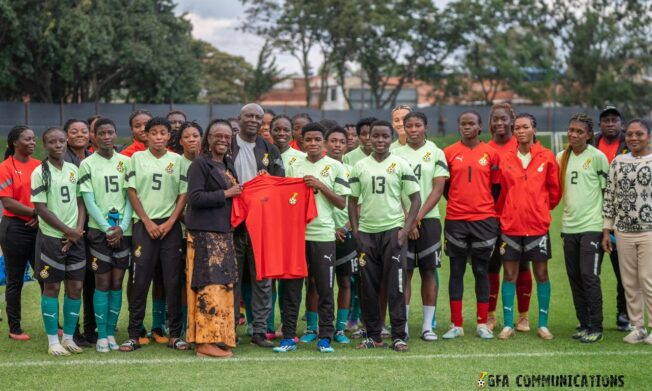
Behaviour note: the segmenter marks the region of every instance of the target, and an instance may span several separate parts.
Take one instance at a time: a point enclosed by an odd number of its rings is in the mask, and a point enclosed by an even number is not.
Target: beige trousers
[[[652,231],[642,232],[621,232],[615,231],[621,277],[625,292],[628,315],[633,326],[638,327],[644,327],[644,308],[647,313],[648,319],[648,326],[652,327]]]

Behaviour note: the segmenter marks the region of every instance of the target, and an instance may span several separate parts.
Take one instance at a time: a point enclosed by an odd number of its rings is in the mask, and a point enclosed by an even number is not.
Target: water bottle
[[[108,216],[108,222],[111,227],[115,227],[119,225],[119,221],[120,217],[119,211],[114,207],[109,211]]]

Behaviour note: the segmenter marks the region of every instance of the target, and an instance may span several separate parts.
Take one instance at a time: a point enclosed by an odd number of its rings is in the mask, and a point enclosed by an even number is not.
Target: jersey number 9
[[[62,201],[62,203],[69,203],[71,200],[70,194],[69,190],[67,186],[65,186],[60,188],[60,192]]]

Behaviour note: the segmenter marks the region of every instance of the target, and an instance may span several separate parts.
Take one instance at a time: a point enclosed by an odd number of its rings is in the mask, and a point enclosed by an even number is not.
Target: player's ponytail
[[[4,160],[8,159],[9,157],[14,155],[15,149],[14,143],[19,139],[22,133],[26,130],[30,129],[29,127],[22,125],[17,125],[12,128],[9,133],[7,139],[7,147],[4,156]]]
[[[568,163],[572,149],[570,145],[564,150],[564,151],[561,158],[560,165],[560,180],[561,192],[562,196],[564,194],[565,186],[565,179]]]
[[[49,191],[51,179],[51,174],[48,160],[48,156],[42,160],[41,166],[42,170],[42,177],[44,189],[45,192]],[[42,137],[44,145],[46,144],[45,140],[48,135],[53,132],[58,131],[63,131],[58,127],[50,127],[44,132]]]

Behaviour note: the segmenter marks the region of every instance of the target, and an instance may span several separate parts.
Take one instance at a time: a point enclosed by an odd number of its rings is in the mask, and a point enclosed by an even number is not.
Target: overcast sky
[[[193,37],[212,43],[218,49],[227,53],[244,57],[250,64],[255,65],[258,53],[263,44],[264,40],[254,35],[244,33],[236,29],[241,25],[244,15],[244,8],[239,0],[178,0],[177,14],[187,13],[193,25]],[[289,55],[277,54],[277,62],[286,73],[298,73],[300,69],[296,59]],[[312,54],[315,61],[312,65],[316,67],[320,61],[320,55],[316,52]],[[450,0],[434,0],[436,4],[443,5]]]

